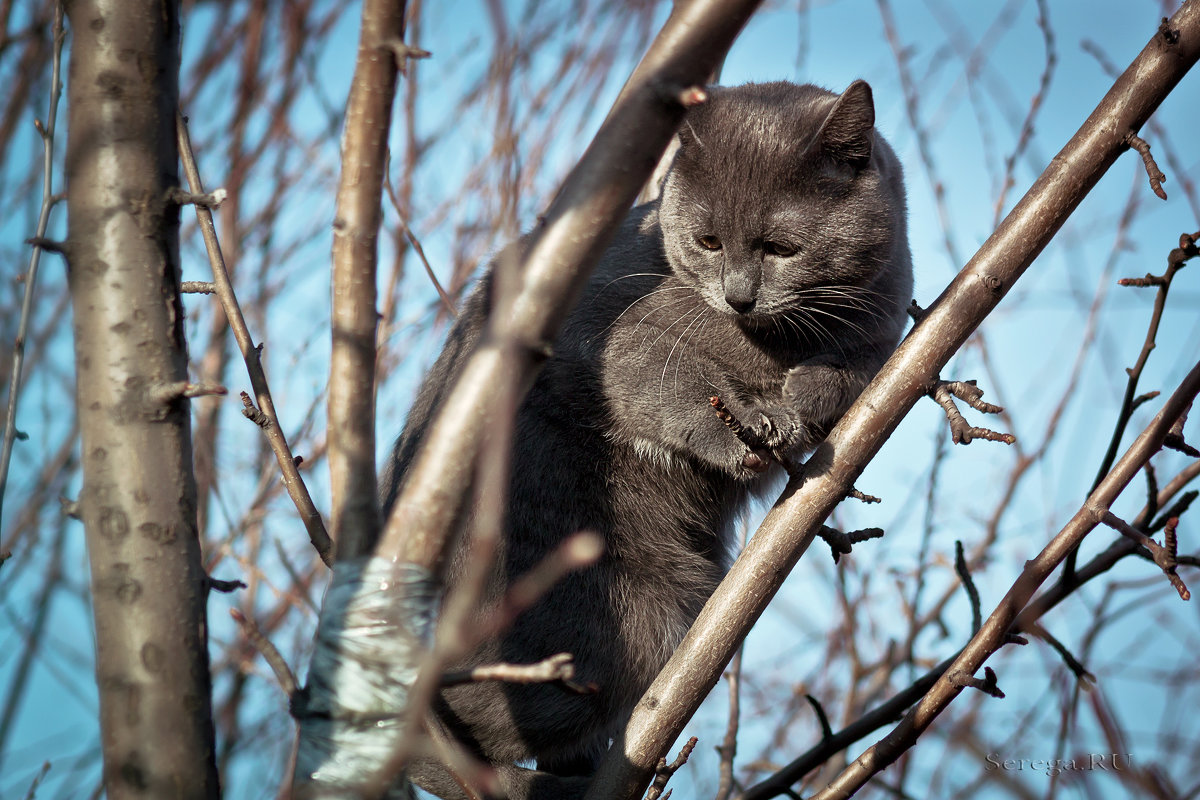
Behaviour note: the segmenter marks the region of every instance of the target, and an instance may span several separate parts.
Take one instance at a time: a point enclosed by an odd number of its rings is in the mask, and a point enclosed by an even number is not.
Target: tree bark
[[[342,145],[342,168],[334,223],[332,335],[328,412],[328,432],[332,503],[332,533],[344,556],[356,555],[377,539],[379,526],[378,495],[376,488],[374,410],[377,312],[377,240],[382,217],[382,197],[392,110],[398,75],[397,59],[404,61],[405,2],[370,0],[364,3],[355,71],[347,104]]]
[[[178,208],[167,193],[178,185],[175,116],[178,99],[179,15],[174,1],[76,0],[67,6],[73,37],[70,64],[67,168],[69,224],[65,249],[74,314],[78,412],[82,434],[83,488],[79,503],[89,551],[96,636],[105,786],[108,797],[214,798],[219,795],[214,749],[205,607],[207,588],[197,533],[183,313],[179,292]]]

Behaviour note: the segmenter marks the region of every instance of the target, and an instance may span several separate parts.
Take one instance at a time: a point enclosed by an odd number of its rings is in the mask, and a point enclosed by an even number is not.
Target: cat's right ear
[[[875,119],[872,92],[868,84],[862,80],[855,80],[837,100],[822,125],[819,141],[824,152],[857,170],[862,170],[869,165],[873,149]]]

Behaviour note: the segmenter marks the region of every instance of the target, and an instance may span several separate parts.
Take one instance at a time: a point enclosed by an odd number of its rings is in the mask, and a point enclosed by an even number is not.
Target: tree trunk
[[[177,3],[124,0],[77,0],[67,5],[73,38],[70,63],[67,167],[69,231],[65,248],[74,313],[78,411],[82,433],[83,488],[79,504],[90,556],[105,783],[108,797],[218,797],[205,612],[207,585],[200,558],[191,447],[184,318],[179,292],[178,205],[167,194],[178,185],[175,113],[178,100],[179,20]]]

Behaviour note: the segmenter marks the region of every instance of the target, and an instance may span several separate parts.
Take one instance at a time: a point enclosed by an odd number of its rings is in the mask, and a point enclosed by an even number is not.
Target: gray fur
[[[681,146],[659,201],[632,210],[593,275],[518,415],[505,539],[497,563],[497,587],[532,567],[565,537],[582,529],[597,531],[607,548],[599,564],[568,577],[500,639],[486,643],[467,663],[534,662],[564,650],[574,653],[579,680],[599,685],[597,694],[577,697],[554,687],[485,683],[447,689],[438,701],[436,722],[497,767],[510,798],[579,797],[588,776],[639,698],[680,640],[728,566],[730,524],[765,478],[746,466],[749,449],[716,417],[708,398],[718,394],[732,413],[775,449],[801,455],[820,441],[890,354],[901,332],[912,287],[901,166],[875,130],[871,89],[859,80],[842,95],[782,82],[713,89],[708,102],[689,111],[681,131]],[[384,507],[391,507],[421,436],[479,336],[490,307],[490,275],[470,300],[416,401],[384,482]],[[424,760],[410,769],[416,783],[449,799],[463,794],[440,766]],[[541,772],[514,766],[532,758]]]

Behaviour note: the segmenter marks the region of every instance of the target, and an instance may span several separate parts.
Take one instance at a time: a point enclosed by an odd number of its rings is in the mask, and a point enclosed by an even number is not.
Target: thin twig
[[[1109,445],[1092,484],[1093,491],[1109,472],[1114,462],[1126,429],[1136,406],[1137,386],[1150,354],[1156,346],[1156,339],[1171,284],[1175,274],[1192,258],[1200,254],[1195,241],[1200,235],[1200,231],[1193,234],[1181,234],[1178,247],[1171,250],[1167,257],[1168,265],[1162,276],[1147,275],[1146,279],[1127,279],[1117,283],[1130,286],[1146,286],[1153,285],[1157,287],[1153,309],[1142,348],[1133,366],[1127,369],[1127,381],[1125,391]],[[1072,552],[1064,564],[1064,575],[1069,579],[1075,569],[1077,554]]]
[[[1190,592],[1176,572],[1178,562],[1175,530],[1178,523],[1178,517],[1170,517],[1164,526],[1165,544],[1161,545],[1114,514],[1110,511],[1105,511],[1102,520],[1104,524],[1120,533],[1148,550],[1154,563],[1160,567],[1171,584],[1185,601],[1190,599]]]
[[[582,684],[575,681],[575,667],[571,653],[560,653],[532,664],[497,663],[480,665],[468,669],[443,673],[441,680],[441,688],[464,684],[493,681],[519,684],[546,683],[556,684],[567,691],[576,694],[595,694],[599,689],[594,683]]]
[[[663,794],[666,785],[669,780],[688,760],[698,741],[697,737],[691,737],[682,747],[677,757],[669,765],[664,759],[660,759],[655,772],[655,777],[645,796],[645,800],[658,800],[661,796],[663,800],[667,800],[671,794],[670,790]]]
[[[945,410],[954,443],[967,445],[976,438],[1012,445],[1017,439],[1010,433],[1000,433],[987,428],[969,426],[953,399],[956,397],[966,402],[973,408],[984,413],[998,414],[1003,411],[1002,407],[990,404],[981,400],[984,391],[977,387],[975,381],[945,381],[938,379],[928,394]]]
[[[967,565],[961,540],[955,540],[955,570],[969,599],[972,613],[972,634],[977,633],[982,623],[980,596],[971,576]]]
[[[1160,170],[1151,153],[1149,144],[1135,133],[1131,131],[1126,135],[1126,142],[1141,155],[1148,177],[1150,185],[1156,196],[1163,200],[1167,200],[1167,195],[1161,184],[1166,180],[1166,175]]]
[[[25,343],[29,334],[29,326],[32,315],[34,293],[42,251],[45,247],[50,215],[56,199],[53,190],[53,168],[54,146],[58,105],[62,90],[62,78],[61,74],[62,50],[65,38],[63,4],[55,1],[52,31],[53,43],[52,72],[47,120],[45,124],[35,119],[34,123],[43,144],[42,199],[28,267],[24,276],[24,293],[14,346],[4,424],[3,442],[0,446],[0,513],[2,510],[13,446],[17,438],[16,414],[24,361]]]
[[[49,760],[43,762],[42,766],[32,781],[25,795],[25,800],[34,800],[38,787],[51,768],[51,764]]]
[[[397,215],[397,220],[402,232],[421,262],[427,276],[437,292],[444,307],[453,318],[457,319],[459,315],[453,299],[442,285],[431,265],[420,242],[411,229],[407,220],[401,202],[390,178],[390,150],[388,156],[388,161],[384,169],[384,187],[394,210]]]
[[[281,469],[284,483],[301,516],[311,541],[322,561],[328,566],[333,566],[334,546],[298,469],[274,407],[261,359],[261,347],[255,345],[243,315],[225,265],[210,208],[196,204],[196,212],[212,269],[215,289],[243,357],[259,408],[271,423],[263,428]],[[185,119],[181,114],[177,116],[178,145],[188,185],[193,194],[203,194],[203,186],[192,149]]]
[[[1060,656],[1066,665],[1079,681],[1090,686],[1096,684],[1096,679],[1062,642],[1055,637],[1040,623],[1033,623],[1029,628],[1030,632],[1050,645]]]
[[[260,654],[271,668],[281,689],[287,697],[291,698],[295,695],[298,685],[295,675],[279,651],[261,631],[256,623],[237,608],[230,608],[230,615],[239,626],[247,640]]]

